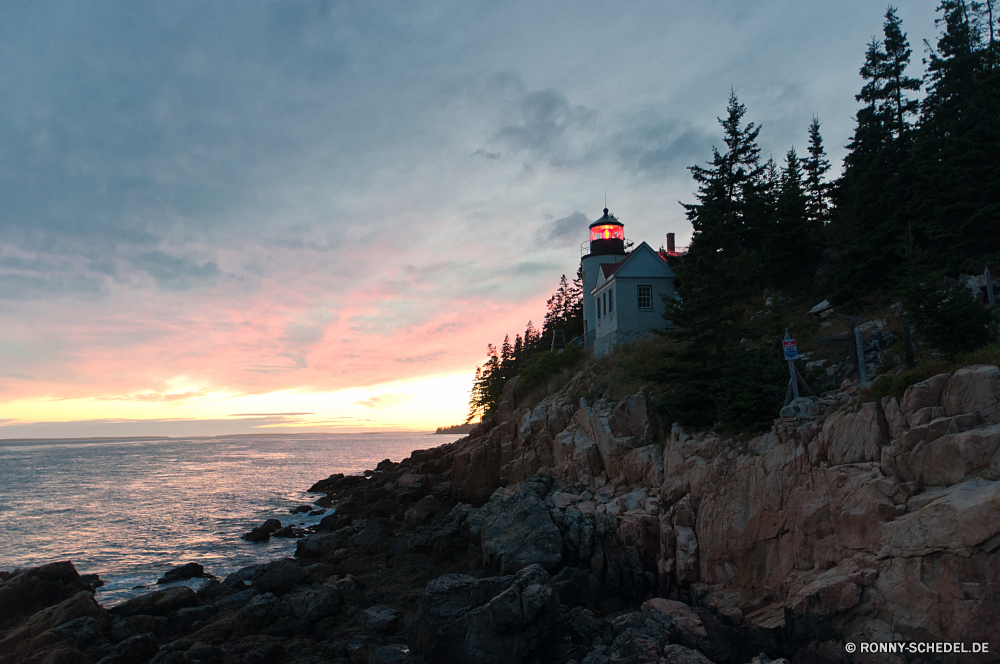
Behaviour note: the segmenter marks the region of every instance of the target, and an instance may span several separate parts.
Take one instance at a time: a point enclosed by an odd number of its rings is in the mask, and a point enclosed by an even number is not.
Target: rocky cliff
[[[541,498],[563,536],[562,560],[540,555],[538,562],[553,570],[561,564],[583,566],[627,597],[676,596],[715,610],[730,623],[822,639],[1000,642],[1000,575],[1000,370],[994,366],[972,366],[913,385],[902,397],[867,402],[856,386],[796,406],[793,417],[777,419],[771,432],[751,439],[725,439],[708,432],[662,431],[642,391],[616,403],[602,398],[591,404],[569,397],[581,387],[573,384],[531,409],[516,407],[509,390],[496,418],[456,445],[453,454],[454,487],[462,500],[477,503],[494,490],[484,510],[500,511],[511,490],[500,488],[539,472],[577,484],[575,493],[550,493]],[[487,528],[481,532],[485,560],[495,560],[498,550]]]
[[[865,392],[846,382],[838,392],[796,402],[766,435],[732,438],[672,427],[658,421],[643,390],[621,400],[587,398],[598,378],[586,371],[533,408],[516,402],[516,384],[509,384],[495,416],[455,443],[416,452],[401,463],[383,462],[363,476],[332,476],[311,487],[335,512],[299,541],[296,558],[252,567],[194,589],[171,585],[108,610],[93,601],[93,591],[67,563],[0,575],[0,662],[145,662],[183,664],[198,662],[490,662],[763,664],[781,656],[795,662],[1000,661],[994,652],[963,660],[944,653],[932,656],[849,654],[846,644],[864,642],[988,642],[1000,652],[998,577],[1000,534],[1000,368],[975,365],[913,385],[901,399],[867,400]]]

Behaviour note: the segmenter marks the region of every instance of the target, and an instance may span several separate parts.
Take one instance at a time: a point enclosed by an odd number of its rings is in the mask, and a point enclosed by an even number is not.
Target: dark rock
[[[327,479],[318,481],[308,489],[308,492],[319,493],[326,491],[345,477],[343,473],[338,473],[330,476]]]
[[[298,558],[309,559],[324,558],[333,554],[340,546],[341,539],[338,534],[332,533],[320,533],[305,537],[298,542],[295,554]]]
[[[373,520],[352,539],[353,543],[359,547],[372,547],[376,545],[381,537],[387,530],[385,526],[378,520]]]
[[[36,612],[16,628],[4,634],[0,642],[0,661],[4,661],[6,653],[37,653],[41,650],[65,648],[69,651],[106,633],[110,624],[110,620],[105,610],[97,604],[90,590],[84,590],[59,603]],[[41,661],[60,661],[48,655],[35,658]],[[66,658],[76,658],[72,653],[67,653]]]
[[[196,662],[203,664],[221,664],[224,660],[225,656],[225,652],[219,647],[200,642],[196,642],[187,651],[187,657],[189,661]]]
[[[262,635],[250,635],[242,638],[230,644],[225,660],[227,664],[274,664],[281,661],[285,658],[285,652],[281,641],[274,637]]]
[[[12,626],[29,616],[44,608],[56,605],[74,596],[81,591],[93,592],[93,587],[86,581],[82,579],[70,561],[63,561],[32,568],[15,570],[11,573],[5,573],[4,578],[0,578],[0,629]]]
[[[259,594],[258,590],[251,588],[235,592],[215,601],[216,605],[221,608],[238,608],[246,604],[252,598]]]
[[[309,513],[313,508],[309,505],[300,505],[296,507],[291,509],[290,508],[290,513],[295,514]]]
[[[280,538],[295,538],[295,532],[292,526],[285,526],[278,529],[273,533],[273,537]]]
[[[497,491],[484,506],[469,513],[467,521],[473,533],[479,532],[485,563],[490,569],[498,570],[502,573],[512,573],[529,565],[538,564],[550,570],[562,563],[563,540],[559,529],[555,524],[543,499],[549,488],[549,481],[545,475],[536,475],[520,484]]]
[[[412,654],[409,649],[405,644],[394,644],[383,646],[376,646],[371,649],[369,653],[368,664],[420,664],[421,660]]]
[[[388,632],[396,626],[398,613],[394,608],[383,606],[374,606],[363,611],[361,615],[361,621],[379,632]]]
[[[338,612],[342,603],[341,593],[332,585],[322,585],[316,588],[311,588],[292,594],[287,595],[284,599],[284,603],[295,618],[313,621],[334,615]]]
[[[193,589],[184,586],[180,586],[139,596],[114,607],[109,612],[115,615],[126,616],[146,615],[163,616],[173,611],[188,607],[199,606],[201,601]]]
[[[255,634],[266,634],[271,636],[290,637],[302,626],[301,622],[297,619],[290,605],[276,597],[271,593],[266,593],[253,598],[238,610],[233,620],[233,633],[237,636],[243,636]]]
[[[213,576],[205,573],[202,565],[192,562],[168,570],[156,583],[161,584],[169,583],[192,578],[204,578]]]
[[[442,505],[439,499],[432,495],[427,495],[421,499],[404,513],[404,522],[413,525],[420,525],[441,509]]]
[[[202,623],[210,619],[217,613],[218,609],[212,604],[200,606],[184,608],[180,609],[170,616],[170,623],[172,628],[176,630],[186,630],[198,623]]]
[[[128,638],[117,645],[111,654],[100,660],[99,664],[144,664],[157,654],[159,646],[153,634],[139,634]]]
[[[324,517],[316,527],[317,530],[332,531],[336,531],[351,524],[352,520],[352,516],[337,513],[335,512]]]
[[[538,564],[521,569],[515,576],[478,578],[450,573],[429,583],[412,624],[410,646],[428,661],[443,662],[461,662],[474,661],[486,664],[523,661],[533,655],[558,618],[558,596],[548,583],[548,573]]]
[[[169,628],[169,623],[165,618],[147,615],[139,615],[135,616],[114,616],[110,632],[110,638],[113,643],[118,643],[137,635],[150,633],[154,634],[165,633]]]
[[[317,516],[325,514],[326,510],[327,509],[316,509],[308,512],[308,516]]]
[[[251,542],[263,542],[268,541],[273,533],[282,527],[281,522],[277,519],[267,519],[261,526],[257,526],[241,537],[244,539]]]
[[[285,559],[268,563],[258,567],[253,582],[253,587],[264,593],[272,593],[279,595],[286,593],[295,586],[301,583],[309,576],[308,572],[291,559]]]
[[[81,580],[88,584],[94,590],[105,585],[105,582],[100,578],[98,574],[94,573],[90,574],[86,574],[80,575]]]
[[[363,595],[364,588],[364,584],[350,574],[336,581],[332,585],[342,596],[349,598],[357,598]]]

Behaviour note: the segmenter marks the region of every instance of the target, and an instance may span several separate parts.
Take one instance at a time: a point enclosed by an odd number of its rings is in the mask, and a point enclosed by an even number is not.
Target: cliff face
[[[535,561],[551,571],[565,565],[588,571],[624,599],[679,596],[715,610],[733,625],[811,638],[972,642],[1000,640],[1000,556],[1000,368],[975,365],[910,386],[904,397],[866,403],[855,386],[798,409],[797,417],[778,419],[770,433],[748,440],[729,440],[707,432],[662,431],[642,392],[616,402],[600,399],[591,405],[569,397],[589,379],[582,376],[532,409],[517,406],[509,384],[497,415],[455,445],[437,463],[451,466],[453,486],[460,500],[482,505],[469,516],[471,534],[479,536],[485,563],[507,574]],[[565,490],[537,485],[538,477],[549,477]],[[531,479],[531,491],[504,487]]]
[[[769,433],[748,440],[664,427],[651,412],[645,392],[617,400],[583,400],[599,377],[584,373],[532,409],[516,403],[516,384],[509,385],[497,415],[460,441],[413,453],[399,464],[386,460],[359,476],[334,475],[313,485],[319,504],[336,508],[297,544],[296,558],[248,567],[196,590],[171,584],[107,610],[96,603],[92,588],[68,562],[0,574],[0,664],[51,662],[151,662],[157,664],[288,662],[510,664],[767,664],[776,655],[786,664],[867,662],[1000,661],[995,651],[974,658],[849,654],[846,644],[892,641],[1000,644],[1000,455],[1000,368],[976,365],[914,385],[901,398],[868,403],[854,386],[816,401],[798,401]]]

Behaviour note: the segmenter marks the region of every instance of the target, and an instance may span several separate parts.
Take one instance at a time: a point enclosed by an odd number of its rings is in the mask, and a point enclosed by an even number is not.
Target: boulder
[[[469,521],[481,523],[479,530],[484,562],[489,568],[508,574],[537,563],[547,570],[556,567],[562,560],[562,537],[558,528],[553,521],[544,499],[549,487],[550,480],[545,475],[537,475],[516,486],[497,490],[487,504],[477,510],[478,514],[469,516]]]
[[[379,632],[387,632],[397,625],[398,610],[385,606],[375,606],[364,610],[361,614],[361,621],[365,624]]]
[[[63,561],[32,568],[15,570],[11,573],[4,572],[0,578],[0,629],[14,625],[25,618],[46,607],[52,606],[72,597],[82,591],[93,591],[92,587],[82,579],[70,561]]]
[[[317,533],[317,534],[306,536],[297,543],[295,555],[300,558],[309,559],[325,558],[333,555],[334,552],[342,546],[343,539],[336,533]]]
[[[479,579],[470,576],[450,574],[431,581],[420,602],[410,635],[410,646],[426,660],[444,664],[474,661],[489,664],[505,662],[520,663],[533,656],[558,619],[558,595],[550,585],[548,575],[540,565],[531,565],[510,576]]]
[[[272,636],[260,635],[249,635],[230,643],[226,655],[225,664],[262,664],[266,662],[281,662],[285,656],[285,651],[280,639]]]
[[[978,414],[985,421],[991,423],[1000,422],[1000,367],[984,365],[974,365],[959,369],[949,378],[942,392],[941,403],[946,415],[951,416],[970,413]]]
[[[250,531],[241,536],[245,540],[252,542],[264,542],[268,541],[273,533],[282,527],[281,522],[277,519],[267,519],[263,524],[254,528]]]
[[[970,478],[955,486],[932,493],[930,501],[923,505],[919,494],[910,500],[918,509],[892,521],[879,525],[871,548],[880,557],[915,557],[945,551],[964,556],[972,555],[985,543],[989,543],[986,548],[991,551],[1000,533],[1000,482],[977,478]]]
[[[420,525],[441,509],[442,505],[439,499],[432,495],[426,495],[404,513],[404,523],[415,525]]]
[[[621,466],[627,482],[634,485],[639,485],[647,487],[658,487],[663,484],[664,479],[663,468],[663,450],[659,445],[653,444],[629,451],[623,456]]]
[[[816,452],[810,451],[813,464],[826,459],[832,465],[848,464],[875,461],[880,461],[882,446],[887,443],[887,429],[880,420],[878,406],[873,402],[863,404],[857,412],[852,413],[840,411],[831,415],[825,421],[817,442]]]
[[[408,646],[404,644],[390,644],[392,645],[376,646],[370,650],[368,664],[421,664],[421,660],[412,654]]]
[[[101,635],[109,628],[110,620],[107,613],[95,600],[91,591],[83,590],[58,603],[39,610],[0,638],[0,661],[8,654],[16,654],[14,661],[18,661],[21,657],[48,648],[54,652],[59,649],[52,647],[58,644],[69,650],[74,650]],[[58,662],[62,660],[51,654],[48,660],[39,655],[36,660]],[[66,661],[77,661],[68,655]]]
[[[202,565],[193,562],[175,567],[169,570],[156,582],[158,585],[193,578],[202,578],[213,576],[205,573]]]
[[[128,638],[116,645],[112,653],[101,660],[99,664],[135,664],[149,661],[159,650],[159,645],[153,634],[139,634]]]
[[[272,593],[276,595],[282,595],[306,580],[310,574],[293,560],[285,559],[271,562],[257,567],[253,580],[252,586],[263,593]]]
[[[902,412],[908,417],[920,409],[941,406],[941,395],[944,388],[949,379],[949,374],[939,374],[933,377],[910,386],[905,392],[901,405]]]
[[[162,616],[182,608],[199,606],[201,601],[193,589],[184,586],[180,586],[142,595],[129,600],[110,609],[111,614],[122,616],[134,616],[139,615]]]

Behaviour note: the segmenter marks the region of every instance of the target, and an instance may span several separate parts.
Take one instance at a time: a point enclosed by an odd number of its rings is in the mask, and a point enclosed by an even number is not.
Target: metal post
[[[986,267],[985,272],[985,276],[988,300],[989,307],[993,308],[995,304],[995,300],[991,275],[988,267]]]
[[[916,365],[914,357],[915,353],[912,339],[912,335],[907,313],[905,311],[902,316],[903,328],[903,340],[906,364],[908,369],[913,369]]]
[[[854,328],[858,359],[860,384],[863,388],[867,383],[866,367],[864,355],[863,341],[861,331],[856,328]]]
[[[792,391],[793,400],[797,400],[800,398],[794,360],[788,360],[788,364],[790,373],[790,383]],[[785,339],[789,339],[791,338],[787,330],[785,332]]]

